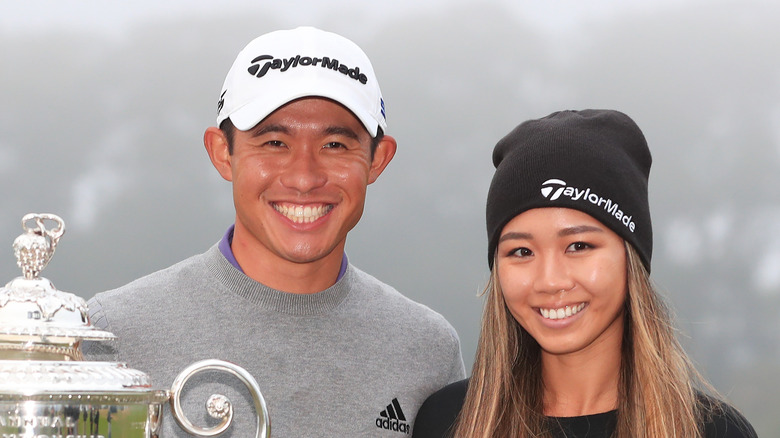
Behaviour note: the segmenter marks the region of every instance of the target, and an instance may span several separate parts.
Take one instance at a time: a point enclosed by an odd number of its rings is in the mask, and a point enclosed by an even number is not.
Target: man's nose
[[[324,185],[327,181],[327,176],[324,165],[319,157],[317,157],[315,151],[307,150],[293,152],[290,157],[285,170],[282,172],[281,181],[284,186],[295,190],[301,193],[306,193]]]

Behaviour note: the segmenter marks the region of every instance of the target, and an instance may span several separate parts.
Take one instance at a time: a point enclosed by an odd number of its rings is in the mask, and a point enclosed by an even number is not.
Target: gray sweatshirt
[[[229,263],[215,245],[210,250],[114,290],[98,294],[88,302],[92,323],[119,336],[117,341],[106,343],[86,343],[83,350],[90,360],[123,362],[150,375],[154,387],[168,389],[179,372],[195,361],[214,358],[230,361],[246,369],[257,380],[269,410],[272,437],[410,437],[416,412],[428,395],[447,384],[465,377],[457,332],[440,314],[407,298],[389,286],[351,265],[337,284],[317,294],[291,294],[269,288],[249,278]],[[181,401],[191,421],[200,427],[217,423],[206,414],[204,403],[212,393],[224,394],[229,397],[235,408],[233,425],[222,437],[250,438],[255,436],[253,401],[242,383],[228,374],[210,371],[196,375],[187,384]],[[177,427],[166,405],[161,437],[189,437]]]

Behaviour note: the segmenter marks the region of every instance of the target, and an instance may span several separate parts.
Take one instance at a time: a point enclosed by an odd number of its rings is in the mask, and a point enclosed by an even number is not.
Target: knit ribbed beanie
[[[652,231],[648,199],[648,178],[652,160],[644,135],[631,118],[621,112],[610,110],[559,111],[541,119],[529,120],[518,126],[496,144],[492,158],[496,170],[489,189],[486,212],[488,240],[488,262],[492,269],[497,244],[503,227],[517,215],[529,209],[545,207],[564,207],[583,211],[598,220],[632,245],[638,252],[644,265],[649,273],[652,253]]]

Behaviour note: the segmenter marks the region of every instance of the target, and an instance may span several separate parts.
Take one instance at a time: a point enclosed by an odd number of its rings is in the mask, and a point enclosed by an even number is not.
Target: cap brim
[[[364,109],[371,106],[372,102],[360,101],[362,96],[358,95],[350,88],[355,86],[351,84],[342,86],[331,78],[324,79],[326,80],[310,78],[305,81],[298,81],[299,85],[292,90],[288,85],[274,88],[270,87],[273,91],[249,102],[228,115],[235,127],[240,130],[245,131],[255,126],[279,108],[288,103],[304,97],[321,97],[330,99],[342,105],[352,112],[361,122],[372,137],[376,136],[380,123],[375,116]]]

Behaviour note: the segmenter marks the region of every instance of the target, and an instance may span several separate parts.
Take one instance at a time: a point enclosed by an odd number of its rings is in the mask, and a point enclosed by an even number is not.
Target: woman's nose
[[[537,273],[537,278],[535,281],[535,289],[539,292],[551,294],[555,294],[564,291],[568,291],[574,287],[574,281],[571,276],[568,268],[564,260],[556,256],[545,256],[538,260],[539,266]]]

